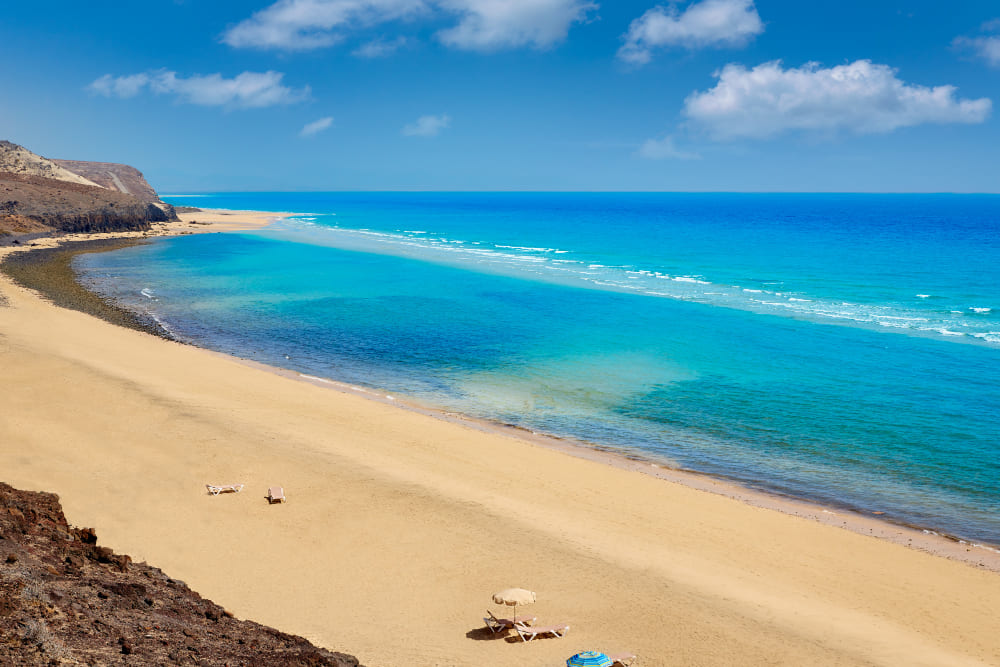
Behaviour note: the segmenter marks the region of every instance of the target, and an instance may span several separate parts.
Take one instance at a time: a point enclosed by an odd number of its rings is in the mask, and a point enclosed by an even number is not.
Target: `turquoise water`
[[[298,371],[384,390],[437,406],[667,461],[673,465],[726,476],[751,486],[855,508],[977,540],[1000,544],[1000,268],[1000,196],[362,193],[252,193],[166,198],[176,204],[301,212],[261,232],[180,237],[117,252],[79,257],[78,266],[92,285],[130,305],[151,312],[181,339]]]

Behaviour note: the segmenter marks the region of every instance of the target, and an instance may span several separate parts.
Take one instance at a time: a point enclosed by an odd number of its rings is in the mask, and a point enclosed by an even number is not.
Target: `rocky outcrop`
[[[303,639],[248,621],[237,620],[225,609],[190,590],[183,582],[170,578],[160,570],[98,545],[95,531],[68,526],[56,495],[20,491],[0,482],[0,664],[13,666],[74,664],[81,665],[135,664],[139,665],[274,666],[358,667],[356,657],[321,649]]]
[[[65,232],[99,232],[148,230],[152,222],[164,222],[172,219],[167,213],[155,205],[121,193],[110,191],[99,186],[89,186],[22,174],[0,173],[0,229],[11,228],[18,224],[23,227],[28,220],[53,230]]]
[[[4,140],[0,140],[0,172],[5,172],[28,176],[35,176],[83,185],[96,185],[98,184],[79,174],[73,172],[14,143]]]
[[[125,195],[145,204],[151,204],[162,211],[166,220],[174,221],[178,219],[174,208],[161,200],[156,192],[137,169],[127,165],[113,163],[47,159],[9,141],[0,141],[0,174],[20,178],[22,183],[34,178],[46,179],[51,187],[58,187],[59,183],[69,186],[85,186],[96,187],[109,192]],[[96,213],[88,217],[72,216],[73,223],[66,217],[59,225],[50,225],[56,229],[64,229],[61,225],[70,224],[75,228],[71,231],[109,231],[113,229],[119,216]],[[9,227],[0,220],[0,232]]]
[[[150,185],[138,169],[124,164],[53,159],[52,162],[94,183],[110,190],[132,195],[141,200],[151,203],[161,203],[158,194]]]

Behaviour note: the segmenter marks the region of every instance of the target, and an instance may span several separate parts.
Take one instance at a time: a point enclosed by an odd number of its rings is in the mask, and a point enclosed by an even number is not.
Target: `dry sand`
[[[233,612],[357,656],[367,665],[558,665],[578,650],[634,651],[645,665],[1000,665],[1000,575],[989,570],[582,457],[267,371],[237,360],[117,327],[74,311],[57,308],[0,276],[0,363],[3,385],[0,419],[0,478],[20,488],[57,492],[72,524],[95,527],[103,544],[158,566]],[[481,626],[492,591],[512,586],[536,589],[539,601],[525,612],[573,626],[566,637],[525,643],[491,636]],[[241,494],[206,496],[204,484],[246,483]],[[283,485],[289,502],[269,507],[263,496],[270,485]],[[214,214],[234,227],[240,216]],[[185,214],[206,223],[208,214]]]

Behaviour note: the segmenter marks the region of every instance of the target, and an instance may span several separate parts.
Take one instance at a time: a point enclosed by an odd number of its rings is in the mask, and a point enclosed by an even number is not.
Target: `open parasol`
[[[521,588],[510,588],[494,593],[492,597],[494,603],[501,605],[510,606],[514,608],[514,619],[515,623],[517,618],[516,611],[517,605],[526,605],[536,602],[536,594],[532,591]]]
[[[586,651],[573,656],[566,661],[567,667],[612,667],[613,663],[612,659],[603,653],[591,651]]]

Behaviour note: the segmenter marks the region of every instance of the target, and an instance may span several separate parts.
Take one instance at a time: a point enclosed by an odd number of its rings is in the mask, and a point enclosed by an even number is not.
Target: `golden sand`
[[[20,488],[57,492],[71,524],[96,527],[101,543],[157,566],[232,612],[355,655],[367,666],[428,665],[510,666],[559,665],[578,650],[637,652],[643,665],[1000,665],[1000,574],[892,543],[504,435],[273,372],[228,357],[128,330],[53,305],[0,277],[8,305],[0,308],[0,367],[3,379],[0,419],[0,478]],[[539,602],[522,612],[572,626],[565,639],[493,639],[481,622],[493,592],[513,585],[537,590]],[[204,484],[246,483],[240,494],[209,496]],[[288,503],[269,506],[263,496],[270,485],[283,485]],[[219,227],[184,222],[171,230],[217,231]],[[233,229],[241,216],[215,214]],[[258,214],[250,223],[263,225],[270,214]],[[209,223],[208,214],[184,215]]]

